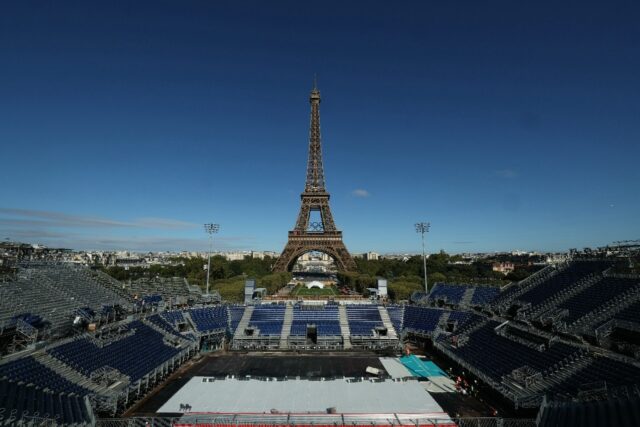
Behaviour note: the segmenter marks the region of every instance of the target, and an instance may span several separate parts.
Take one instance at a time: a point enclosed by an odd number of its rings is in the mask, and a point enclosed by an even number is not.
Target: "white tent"
[[[325,285],[321,282],[317,281],[313,281],[305,284],[308,289],[315,288],[313,287],[323,289]]]

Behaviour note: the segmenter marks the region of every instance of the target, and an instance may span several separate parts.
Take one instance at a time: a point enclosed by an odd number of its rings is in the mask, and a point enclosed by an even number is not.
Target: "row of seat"
[[[447,312],[449,322],[453,322],[459,327],[478,316],[470,312],[415,306],[391,306],[385,306],[395,330],[399,333],[405,328],[426,333],[433,332],[438,324],[442,313]],[[319,336],[326,335],[330,336],[341,335],[338,305],[327,305],[311,308],[300,305],[294,305],[293,310],[292,326],[289,335],[296,336],[306,335],[308,325],[314,325]],[[199,332],[223,329],[229,326],[232,335],[244,314],[245,306],[214,306],[188,310]],[[346,309],[349,328],[352,335],[363,336],[373,336],[375,328],[384,327],[377,305],[348,305]],[[264,305],[255,307],[248,325],[259,329],[262,335],[280,335],[284,321],[285,305]],[[180,322],[179,312],[162,312],[163,317],[176,317],[176,323]],[[157,323],[156,315],[146,318]],[[170,327],[168,331],[177,333],[176,329]],[[163,322],[162,328],[167,329],[167,324]]]
[[[122,373],[129,376],[131,382],[137,381],[176,355],[180,350],[165,344],[162,334],[139,321],[133,321],[126,328],[134,333],[116,340],[102,347],[97,346],[87,337],[78,338],[71,341],[48,349],[48,353],[87,376],[100,368],[107,367],[115,368]]]
[[[182,311],[178,310],[169,310],[167,311],[163,311],[161,314],[164,319],[168,322],[175,325],[175,324],[184,323],[185,319]]]
[[[638,300],[614,315],[613,316],[614,319],[634,322],[640,322],[640,300]]]
[[[572,263],[556,274],[545,280],[518,296],[516,300],[536,306],[540,304],[545,300],[549,298],[563,290],[573,286],[581,280],[592,274],[599,273],[603,271],[611,265],[610,263],[597,261],[577,261]]]
[[[384,327],[379,310],[377,305],[355,305],[347,305],[346,310],[350,332],[351,336],[371,336],[375,335],[375,329]]]
[[[304,322],[294,322],[291,327],[290,336],[306,336],[308,332],[308,328],[312,325],[315,326],[316,330],[317,336],[341,336],[341,331],[339,322],[327,321],[319,321],[312,324]]]
[[[80,395],[86,395],[88,390],[70,381],[36,360],[33,356],[28,356],[6,363],[0,365],[0,377],[6,377],[14,381],[19,381],[28,384],[32,384],[42,389],[57,392],[74,393]]]
[[[606,357],[594,356],[593,360],[560,383],[556,385],[547,391],[550,395],[576,396],[578,392],[588,387],[594,388],[603,387],[611,388],[626,385],[637,384],[640,380],[640,368],[633,365],[610,359]]]
[[[448,284],[437,282],[426,297],[427,302],[434,303],[442,302],[451,305],[478,306],[483,306],[492,303],[500,294],[500,288],[494,286],[463,284]]]
[[[487,305],[493,302],[500,294],[500,288],[491,286],[476,286],[474,288],[473,295],[470,303],[474,306],[482,306]]]
[[[86,403],[84,397],[73,394],[50,392],[34,385],[21,383],[4,378],[0,378],[0,426],[7,425],[16,425],[25,417],[38,417],[55,420],[57,424],[72,426],[90,425],[92,421],[92,410]]]
[[[257,305],[254,309],[249,322],[249,326],[252,327],[257,328],[261,336],[278,336],[281,334],[286,306],[279,304],[277,305]]]
[[[449,348],[454,354],[470,363],[479,371],[496,381],[500,382],[503,376],[509,374],[515,369],[527,366],[541,372],[547,368],[579,351],[577,348],[563,343],[555,343],[542,352],[528,346],[497,334],[493,331],[500,323],[496,321],[489,321],[482,326],[469,334],[468,339],[463,345],[453,345]]]
[[[170,278],[158,277],[151,278],[141,278],[124,284],[124,289],[131,295],[138,295],[139,297],[151,295],[159,295],[164,301],[169,301],[177,297],[188,298],[193,294],[186,279],[177,277]]]
[[[0,328],[10,326],[11,320],[18,315],[24,315],[28,313],[39,316],[51,326],[54,335],[59,336],[65,335],[67,330],[71,328],[74,314],[79,309],[86,309],[96,313],[101,313],[103,305],[124,305],[129,304],[117,294],[104,286],[96,280],[84,269],[73,267],[56,265],[47,267],[27,268],[20,270],[17,279],[13,281],[0,283]]]
[[[228,311],[230,330],[231,334],[234,334],[244,314],[245,310],[245,306],[239,305],[234,305],[232,306],[228,306]]]
[[[145,318],[146,320],[151,323],[158,327],[172,336],[191,340],[193,339],[191,335],[183,334],[180,333],[176,323],[170,322],[163,316],[159,314],[154,314]]]
[[[442,283],[436,283],[432,289],[429,293],[428,298],[429,301],[434,302],[442,300],[448,304],[456,305],[460,303],[464,295],[468,288],[467,286],[459,285],[453,285]]]
[[[420,332],[426,334],[430,334],[434,332],[439,323],[442,314],[444,310],[436,308],[423,307],[419,306],[406,306],[404,309],[404,318],[403,325],[405,329],[412,331]]]
[[[219,330],[227,330],[228,326],[228,314],[226,306],[215,306],[211,307],[189,309],[189,314],[194,323],[199,332],[207,332]]]
[[[395,330],[399,335],[403,327],[404,310],[403,306],[394,305],[392,306],[387,306],[386,308]]]
[[[640,283],[638,280],[623,278],[603,277],[595,284],[591,286],[569,299],[559,305],[559,307],[568,310],[568,315],[563,318],[563,321],[570,323],[576,320],[611,300],[631,289],[635,286]],[[640,317],[635,320],[640,321]]]
[[[296,304],[293,308],[293,317],[290,335],[295,336],[302,336],[306,335],[308,326],[313,325],[316,327],[316,332],[318,336],[337,336],[341,335],[340,323],[338,306],[333,304],[318,306],[307,306]]]

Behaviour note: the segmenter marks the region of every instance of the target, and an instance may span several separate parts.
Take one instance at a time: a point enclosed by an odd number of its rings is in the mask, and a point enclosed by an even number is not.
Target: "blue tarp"
[[[439,368],[436,364],[431,361],[424,361],[414,355],[410,355],[408,356],[404,356],[399,359],[400,361],[414,376],[424,378],[438,376],[447,376],[447,374]]]

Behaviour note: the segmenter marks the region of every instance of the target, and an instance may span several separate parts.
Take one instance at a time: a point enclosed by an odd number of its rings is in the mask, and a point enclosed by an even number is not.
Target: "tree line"
[[[423,277],[423,261],[421,256],[413,256],[406,259],[390,259],[368,260],[356,258],[357,272],[338,272],[339,284],[364,294],[366,289],[377,287],[377,277],[387,278],[390,297],[394,300],[406,300],[413,292],[424,290]],[[248,278],[254,278],[258,287],[266,288],[269,295],[274,293],[292,280],[292,273],[273,273],[271,269],[275,262],[274,258],[266,257],[262,259],[247,257],[241,260],[229,260],[217,254],[211,258],[210,288],[220,292],[223,299],[233,302],[243,301],[244,282]],[[431,285],[437,282],[503,285],[511,281],[521,280],[541,267],[523,263],[507,276],[492,270],[492,260],[484,260],[466,264],[460,263],[463,259],[458,255],[450,255],[442,251],[429,256],[427,263],[428,280]],[[190,283],[205,289],[207,260],[202,258],[175,257],[169,263],[161,265],[153,265],[147,268],[139,267],[124,268],[119,266],[105,267],[104,271],[120,281],[134,280],[144,277],[185,277]]]
[[[211,256],[210,288],[219,292],[224,300],[232,302],[239,302],[243,300],[245,279],[254,278],[258,287],[266,288],[268,293],[274,293],[288,283],[292,277],[291,273],[272,273],[271,269],[276,260],[269,257],[262,259],[247,256],[241,260],[228,260],[221,255]],[[118,280],[123,281],[135,280],[144,277],[177,277],[186,278],[190,284],[200,286],[203,291],[206,287],[206,276],[207,258],[174,257],[166,264],[155,264],[148,267],[133,267],[126,269],[124,267],[116,266],[107,267],[102,270]]]
[[[408,299],[414,291],[424,291],[424,276],[422,256],[417,255],[404,259],[392,259],[384,258],[376,260],[367,260],[357,257],[358,272],[346,272],[337,274],[341,284],[363,293],[367,288],[376,287],[378,277],[386,278],[388,282],[389,297],[395,301]],[[460,255],[450,255],[443,251],[430,255],[427,259],[427,273],[430,289],[435,282],[477,284],[485,284],[501,286],[513,281],[520,281],[542,267],[535,265],[530,265],[523,260],[517,266],[514,271],[506,276],[499,272],[493,271],[492,266],[494,259],[486,259],[468,263],[462,263],[463,259]]]

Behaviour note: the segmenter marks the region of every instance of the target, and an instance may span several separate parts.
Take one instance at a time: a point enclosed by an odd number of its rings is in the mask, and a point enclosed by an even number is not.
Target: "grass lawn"
[[[309,289],[302,285],[298,285],[292,292],[292,295],[297,296],[331,296],[336,295],[335,287],[327,287],[323,289],[317,288],[313,288]]]

